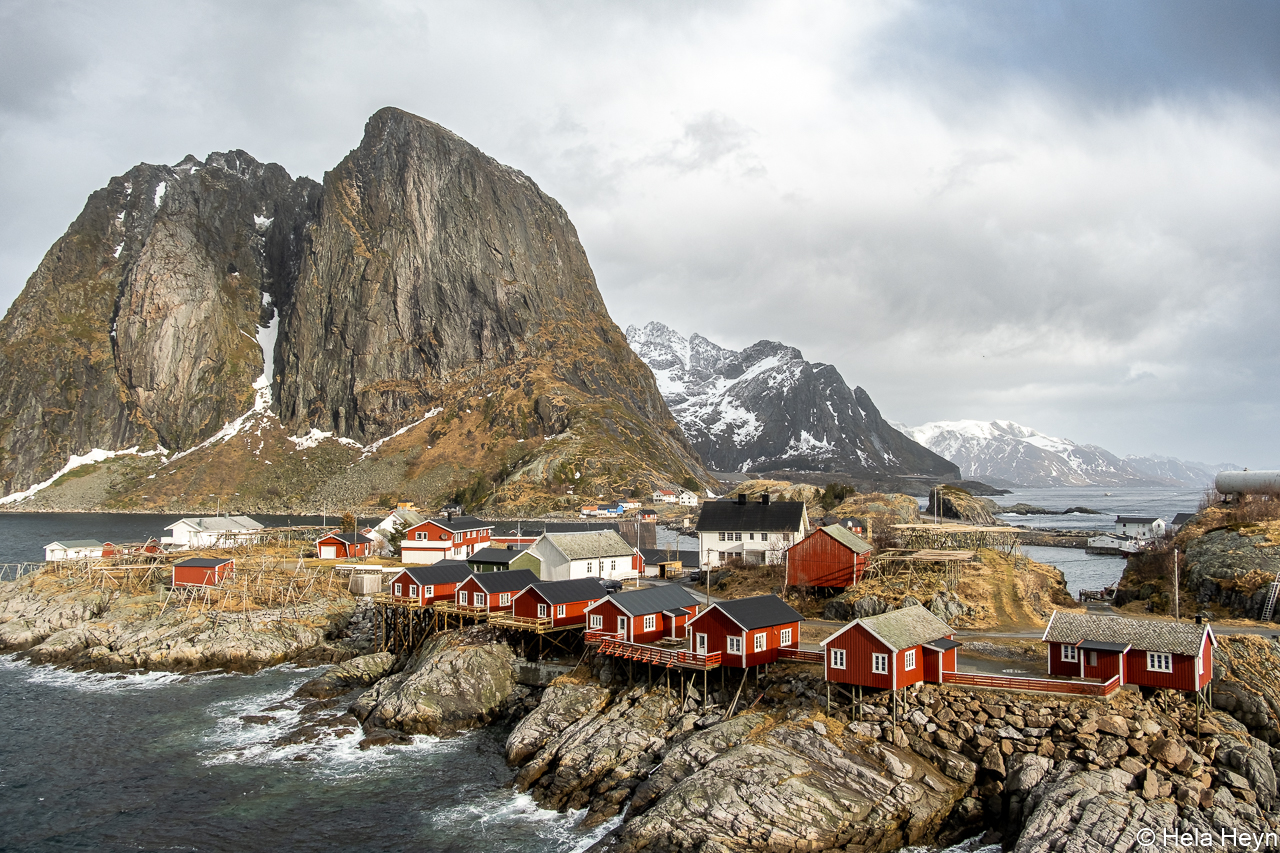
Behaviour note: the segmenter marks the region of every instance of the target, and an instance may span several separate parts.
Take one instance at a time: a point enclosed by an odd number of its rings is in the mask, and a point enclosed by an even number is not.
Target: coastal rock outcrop
[[[509,736],[506,745],[506,756],[509,763],[519,765],[543,748],[552,739],[583,718],[600,712],[613,696],[609,689],[593,682],[580,683],[562,676],[551,683],[544,692],[537,707],[520,721]]]
[[[358,698],[351,710],[366,726],[398,730],[406,733],[447,736],[488,723],[498,715],[516,687],[513,652],[506,644],[494,640],[481,629],[443,632],[428,639],[407,663],[403,671],[382,679]]]
[[[396,662],[396,656],[390,652],[379,652],[353,658],[330,669],[320,676],[305,683],[296,691],[296,695],[321,700],[329,699],[346,693],[356,689],[369,687],[390,673]]]

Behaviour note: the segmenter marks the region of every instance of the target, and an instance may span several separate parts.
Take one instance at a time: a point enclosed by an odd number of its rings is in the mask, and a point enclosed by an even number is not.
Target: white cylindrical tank
[[[1280,494],[1280,471],[1223,471],[1216,476],[1215,487],[1217,492],[1224,495],[1241,494]]]

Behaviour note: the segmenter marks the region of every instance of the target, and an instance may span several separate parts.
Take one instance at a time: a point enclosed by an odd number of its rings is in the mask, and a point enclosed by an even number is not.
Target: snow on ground
[[[260,216],[255,214],[253,218],[254,219],[255,229],[260,233],[265,232],[272,224],[274,220],[274,217],[269,218],[264,216]]]
[[[376,441],[365,447],[362,455],[362,459],[371,455],[379,449],[386,441],[399,436],[429,419],[433,418],[444,410],[440,407],[436,407],[427,412],[422,418],[403,427],[390,435]]]
[[[154,205],[157,209],[159,208],[167,190],[167,182],[161,181],[156,188],[154,198]]]
[[[72,455],[66,465],[46,481],[32,486],[25,491],[13,493],[0,499],[0,504],[16,503],[30,497],[51,485],[68,472],[84,465],[94,464],[121,456],[129,455],[143,457],[166,454],[164,448],[139,453],[138,445],[128,449],[113,451],[95,448],[83,455]]]

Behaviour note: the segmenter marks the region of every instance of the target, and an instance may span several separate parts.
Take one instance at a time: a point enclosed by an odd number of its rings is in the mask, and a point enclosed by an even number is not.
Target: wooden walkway
[[[1109,697],[1120,689],[1121,685],[1118,675],[1104,683],[1099,683],[1064,680],[1017,677],[943,671],[941,683],[953,685],[1016,691],[1021,692],[1035,692],[1090,696],[1105,698]]]
[[[719,652],[701,654],[681,649],[635,643],[612,638],[602,639],[600,652],[625,659],[667,667],[678,667],[687,669],[704,670],[714,669],[721,665],[721,656]]]

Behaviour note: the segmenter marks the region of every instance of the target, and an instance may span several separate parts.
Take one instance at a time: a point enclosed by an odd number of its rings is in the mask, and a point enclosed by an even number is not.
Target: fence
[[[1027,692],[1041,692],[1102,697],[1109,697],[1119,689],[1121,685],[1119,676],[1114,676],[1109,681],[1102,683],[976,674],[977,673],[942,672],[942,683],[963,686],[991,688]]]
[[[16,580],[26,574],[39,570],[44,564],[40,562],[22,562],[20,563],[8,563],[0,564],[0,582]]]

